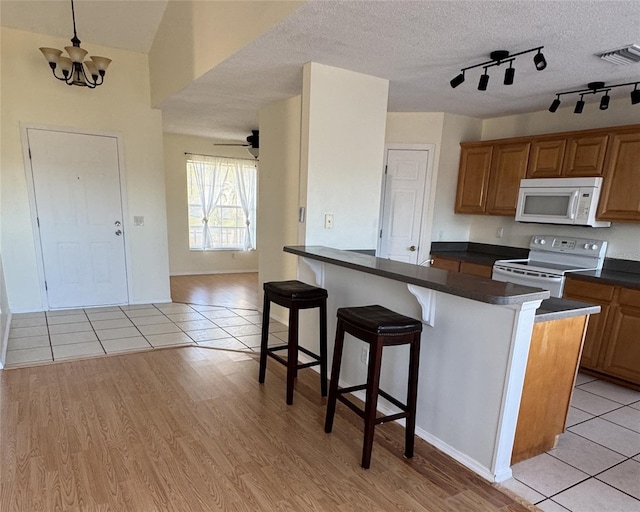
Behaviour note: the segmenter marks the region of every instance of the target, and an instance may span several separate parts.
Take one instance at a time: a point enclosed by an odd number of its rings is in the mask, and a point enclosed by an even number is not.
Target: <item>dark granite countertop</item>
[[[492,266],[495,261],[503,259],[522,259],[528,257],[528,249],[467,242],[432,242],[431,255]],[[640,261],[606,258],[602,270],[597,271],[574,272],[566,275],[582,280],[635,288],[640,288]]]
[[[541,305],[536,311],[535,322],[543,322],[553,320],[557,320],[570,317],[587,315],[600,313],[601,308],[600,306],[573,300],[556,298],[550,298],[543,301]]]
[[[296,255],[375,275],[482,302],[500,305],[519,304],[530,301],[549,298],[549,291],[541,289],[492,280],[475,276],[379,258],[373,256],[345,250],[341,250],[320,246],[285,246],[284,251]]]
[[[431,248],[430,252],[432,256],[436,256],[492,266],[495,261],[505,259],[519,259],[528,258],[529,249],[477,243],[473,242],[433,242]]]

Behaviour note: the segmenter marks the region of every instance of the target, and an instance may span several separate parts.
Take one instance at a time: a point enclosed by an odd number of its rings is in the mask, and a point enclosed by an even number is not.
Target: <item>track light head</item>
[[[538,50],[538,53],[534,56],[533,60],[536,68],[539,71],[543,70],[547,67],[547,63],[545,58],[543,54],[542,55],[541,50]]]
[[[599,107],[600,110],[607,110],[609,105],[610,98],[607,91],[603,97],[601,99]]]
[[[510,67],[505,70],[504,81],[504,85],[512,85],[514,81],[515,71],[515,70],[510,63]]]
[[[450,82],[451,87],[454,88],[458,87],[460,85],[465,81],[465,77],[464,72],[462,72],[453,79]]]
[[[489,76],[487,73],[486,68],[484,74],[480,76],[480,78],[477,89],[481,91],[486,91],[488,84],[489,80]]]
[[[549,108],[549,112],[554,113],[556,112],[559,107],[561,103],[559,96],[552,102],[552,103],[550,107]]]
[[[633,105],[640,103],[640,90],[637,89],[638,85],[639,84],[636,84],[634,90],[630,93],[631,103]]]
[[[574,111],[575,114],[581,114],[583,111],[585,103],[583,99],[583,95],[581,95],[580,98],[581,99],[577,101]]]

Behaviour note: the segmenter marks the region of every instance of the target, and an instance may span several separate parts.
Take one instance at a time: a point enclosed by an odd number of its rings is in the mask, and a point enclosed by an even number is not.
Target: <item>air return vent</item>
[[[626,65],[640,62],[640,46],[635,44],[601,53],[599,56],[603,59],[614,64],[621,65]]]

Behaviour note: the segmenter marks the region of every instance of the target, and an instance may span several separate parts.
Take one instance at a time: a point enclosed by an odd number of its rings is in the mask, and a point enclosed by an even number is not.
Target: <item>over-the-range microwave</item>
[[[602,177],[586,177],[579,178],[522,179],[520,183],[515,220],[521,222],[525,222],[545,224],[560,224],[596,227],[609,227],[611,222],[599,221],[595,218],[602,185]]]

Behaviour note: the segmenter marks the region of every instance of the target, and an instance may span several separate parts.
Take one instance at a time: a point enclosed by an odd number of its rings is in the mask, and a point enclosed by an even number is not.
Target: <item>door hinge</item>
[[[40,224],[38,216],[36,219],[38,228],[40,228]]]
[[[28,151],[29,159],[31,160],[32,158],[31,151],[30,147],[28,147]]]
[[[382,238],[382,230],[380,230],[379,234],[379,238]]]
[[[48,290],[47,282],[46,280],[44,281],[45,289],[47,292]]]
[[[388,165],[385,165],[385,176],[387,173],[388,169]]]

